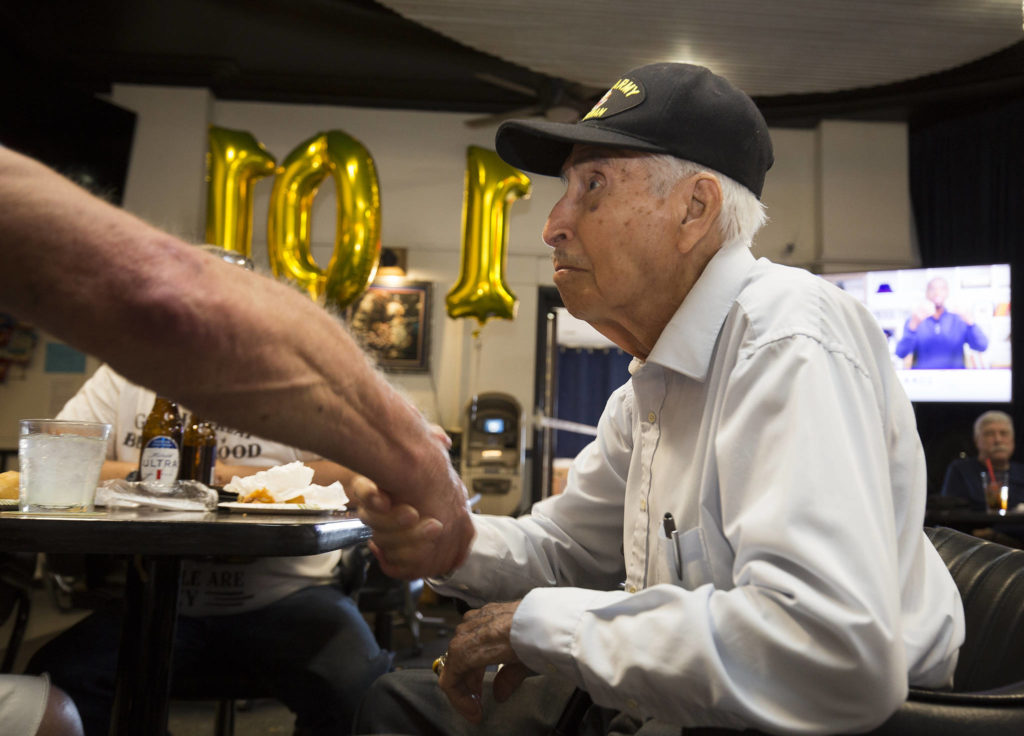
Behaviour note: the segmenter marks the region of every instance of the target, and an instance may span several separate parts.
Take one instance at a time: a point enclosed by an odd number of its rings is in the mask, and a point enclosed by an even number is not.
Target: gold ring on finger
[[[435,659],[432,665],[432,671],[440,678],[446,663],[448,655],[448,651],[446,651],[436,659]]]

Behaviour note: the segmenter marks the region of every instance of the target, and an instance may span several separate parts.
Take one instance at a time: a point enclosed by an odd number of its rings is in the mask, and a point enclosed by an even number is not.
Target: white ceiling
[[[561,79],[604,90],[627,70],[652,62],[677,61],[699,63],[724,76],[752,96],[819,93],[883,85],[944,71],[1000,51],[1024,38],[1021,0],[586,0],[378,0],[405,17],[472,48]]]

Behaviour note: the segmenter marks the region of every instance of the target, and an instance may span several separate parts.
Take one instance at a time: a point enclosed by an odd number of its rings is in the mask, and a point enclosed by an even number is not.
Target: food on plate
[[[275,499],[266,488],[260,488],[244,495],[239,495],[238,502],[243,503],[275,503]]]
[[[248,494],[239,496],[238,503],[278,503],[279,501],[265,488],[260,488]],[[288,498],[284,503],[302,504],[306,502],[303,495],[299,495]]]
[[[241,477],[236,475],[224,488],[225,492],[237,493],[239,503],[290,504],[303,505],[328,509],[344,509],[348,500],[341,483],[335,482],[327,486],[320,486],[312,483],[314,471],[299,461],[259,471],[249,476]]]
[[[19,475],[18,471],[7,471],[0,474],[0,499],[17,499],[19,496]]]

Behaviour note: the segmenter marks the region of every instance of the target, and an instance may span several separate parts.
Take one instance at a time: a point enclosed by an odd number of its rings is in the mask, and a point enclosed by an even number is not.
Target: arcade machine
[[[471,496],[479,494],[481,498],[474,508],[481,513],[504,515],[516,515],[523,510],[523,474],[525,431],[521,405],[514,397],[503,393],[490,392],[478,394],[467,403],[465,414],[465,426],[462,434],[461,461],[462,478]]]

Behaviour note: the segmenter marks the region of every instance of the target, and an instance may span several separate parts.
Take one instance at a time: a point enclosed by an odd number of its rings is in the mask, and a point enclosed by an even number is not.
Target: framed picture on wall
[[[425,372],[429,370],[429,360],[431,301],[431,282],[390,280],[386,283],[375,283],[347,310],[347,320],[352,333],[384,370],[398,372]]]

